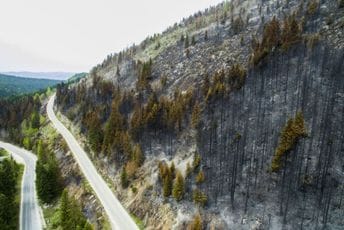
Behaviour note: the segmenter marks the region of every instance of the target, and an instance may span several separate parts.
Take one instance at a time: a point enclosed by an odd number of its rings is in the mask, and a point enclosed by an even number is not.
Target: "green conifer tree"
[[[173,187],[173,197],[178,201],[182,200],[185,192],[185,183],[183,175],[178,171],[176,175],[176,178]]]

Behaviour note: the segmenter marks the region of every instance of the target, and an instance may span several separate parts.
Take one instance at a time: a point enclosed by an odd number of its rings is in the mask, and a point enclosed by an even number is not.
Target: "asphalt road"
[[[35,171],[36,161],[37,159],[35,155],[28,151],[24,149],[15,146],[11,144],[0,141],[0,147],[6,149],[18,163],[21,163],[25,165],[24,173],[22,181],[21,193],[20,216],[20,230],[38,230],[42,229],[42,222],[44,222],[41,211],[39,206],[35,188],[35,180],[36,176]]]
[[[57,130],[63,137],[66,141],[76,160],[81,170],[98,197],[106,212],[111,223],[112,228],[118,230],[133,230],[138,228],[134,221],[120,203],[101,176],[98,173],[96,169],[86,153],[81,147],[74,137],[69,131],[57,118],[53,110],[55,95],[53,95],[50,99],[47,106],[47,113],[50,120]]]

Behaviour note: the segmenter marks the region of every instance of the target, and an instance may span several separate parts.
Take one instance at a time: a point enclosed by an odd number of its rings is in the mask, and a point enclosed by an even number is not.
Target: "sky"
[[[53,71],[86,72],[99,63],[110,53],[118,52],[134,43],[138,44],[148,36],[161,32],[181,19],[210,6],[222,2],[223,0],[107,0],[0,0],[0,71],[32,71],[36,72]]]

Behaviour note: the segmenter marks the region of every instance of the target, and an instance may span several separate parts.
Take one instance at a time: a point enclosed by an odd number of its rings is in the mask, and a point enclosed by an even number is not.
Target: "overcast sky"
[[[108,54],[119,51],[134,43],[138,43],[149,35],[161,32],[169,26],[197,11],[219,3],[223,0],[106,0],[0,0],[0,71],[70,71],[75,72],[88,71],[95,65],[101,62]]]

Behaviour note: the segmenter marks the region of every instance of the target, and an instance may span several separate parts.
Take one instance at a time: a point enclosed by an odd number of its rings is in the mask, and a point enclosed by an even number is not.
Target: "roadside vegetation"
[[[15,229],[19,229],[20,198],[21,192],[21,183],[24,167],[23,165],[17,164],[14,160],[9,158],[4,158],[0,163],[0,229],[7,230]]]

